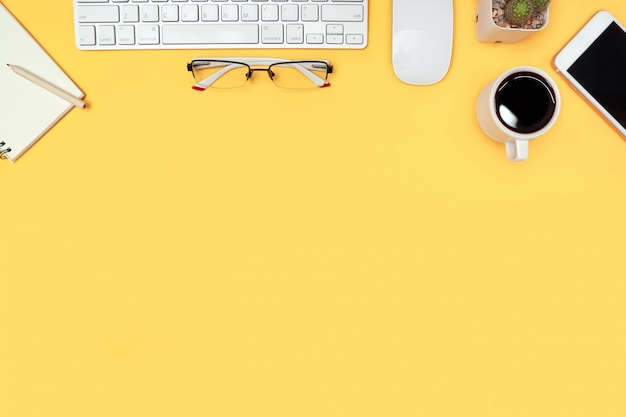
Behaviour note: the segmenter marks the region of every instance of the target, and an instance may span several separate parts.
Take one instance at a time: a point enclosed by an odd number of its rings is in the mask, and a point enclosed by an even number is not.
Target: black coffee
[[[556,97],[554,91],[543,77],[530,72],[518,72],[507,77],[498,87],[495,98],[497,116],[502,123],[512,130],[519,133],[533,133],[543,128],[553,117],[556,107]]]

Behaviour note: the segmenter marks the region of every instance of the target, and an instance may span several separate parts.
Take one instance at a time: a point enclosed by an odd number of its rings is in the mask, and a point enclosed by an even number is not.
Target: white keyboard
[[[74,12],[75,40],[78,48],[84,50],[164,49],[269,48],[362,49],[368,44],[368,0],[73,0]]]

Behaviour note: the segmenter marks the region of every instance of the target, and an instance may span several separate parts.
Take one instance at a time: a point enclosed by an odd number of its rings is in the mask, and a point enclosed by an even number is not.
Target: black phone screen
[[[626,129],[626,34],[617,23],[612,22],[604,31],[590,46],[570,67],[567,71]]]

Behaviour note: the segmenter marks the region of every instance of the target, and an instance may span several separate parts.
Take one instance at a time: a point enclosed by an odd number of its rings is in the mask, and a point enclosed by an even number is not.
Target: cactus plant
[[[504,17],[511,25],[521,26],[536,14],[546,10],[551,0],[506,0],[506,5],[504,9]]]
[[[546,9],[548,6],[550,2],[550,0],[533,0],[535,12],[540,12]]]
[[[477,0],[477,8],[476,39],[481,42],[492,42],[513,43],[523,39],[533,33],[543,29],[547,25],[549,17],[549,0]]]
[[[529,19],[532,15],[534,11],[534,6],[532,0],[508,0],[504,12],[505,17],[508,22],[514,25],[521,25]]]

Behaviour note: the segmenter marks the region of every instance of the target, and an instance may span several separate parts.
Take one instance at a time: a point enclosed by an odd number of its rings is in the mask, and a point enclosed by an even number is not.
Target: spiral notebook
[[[13,72],[6,64],[18,65],[31,71],[41,78],[80,98],[85,97],[82,92],[29,33],[1,3],[0,6],[0,157],[14,162],[66,114],[73,108],[72,104],[54,94]]]

